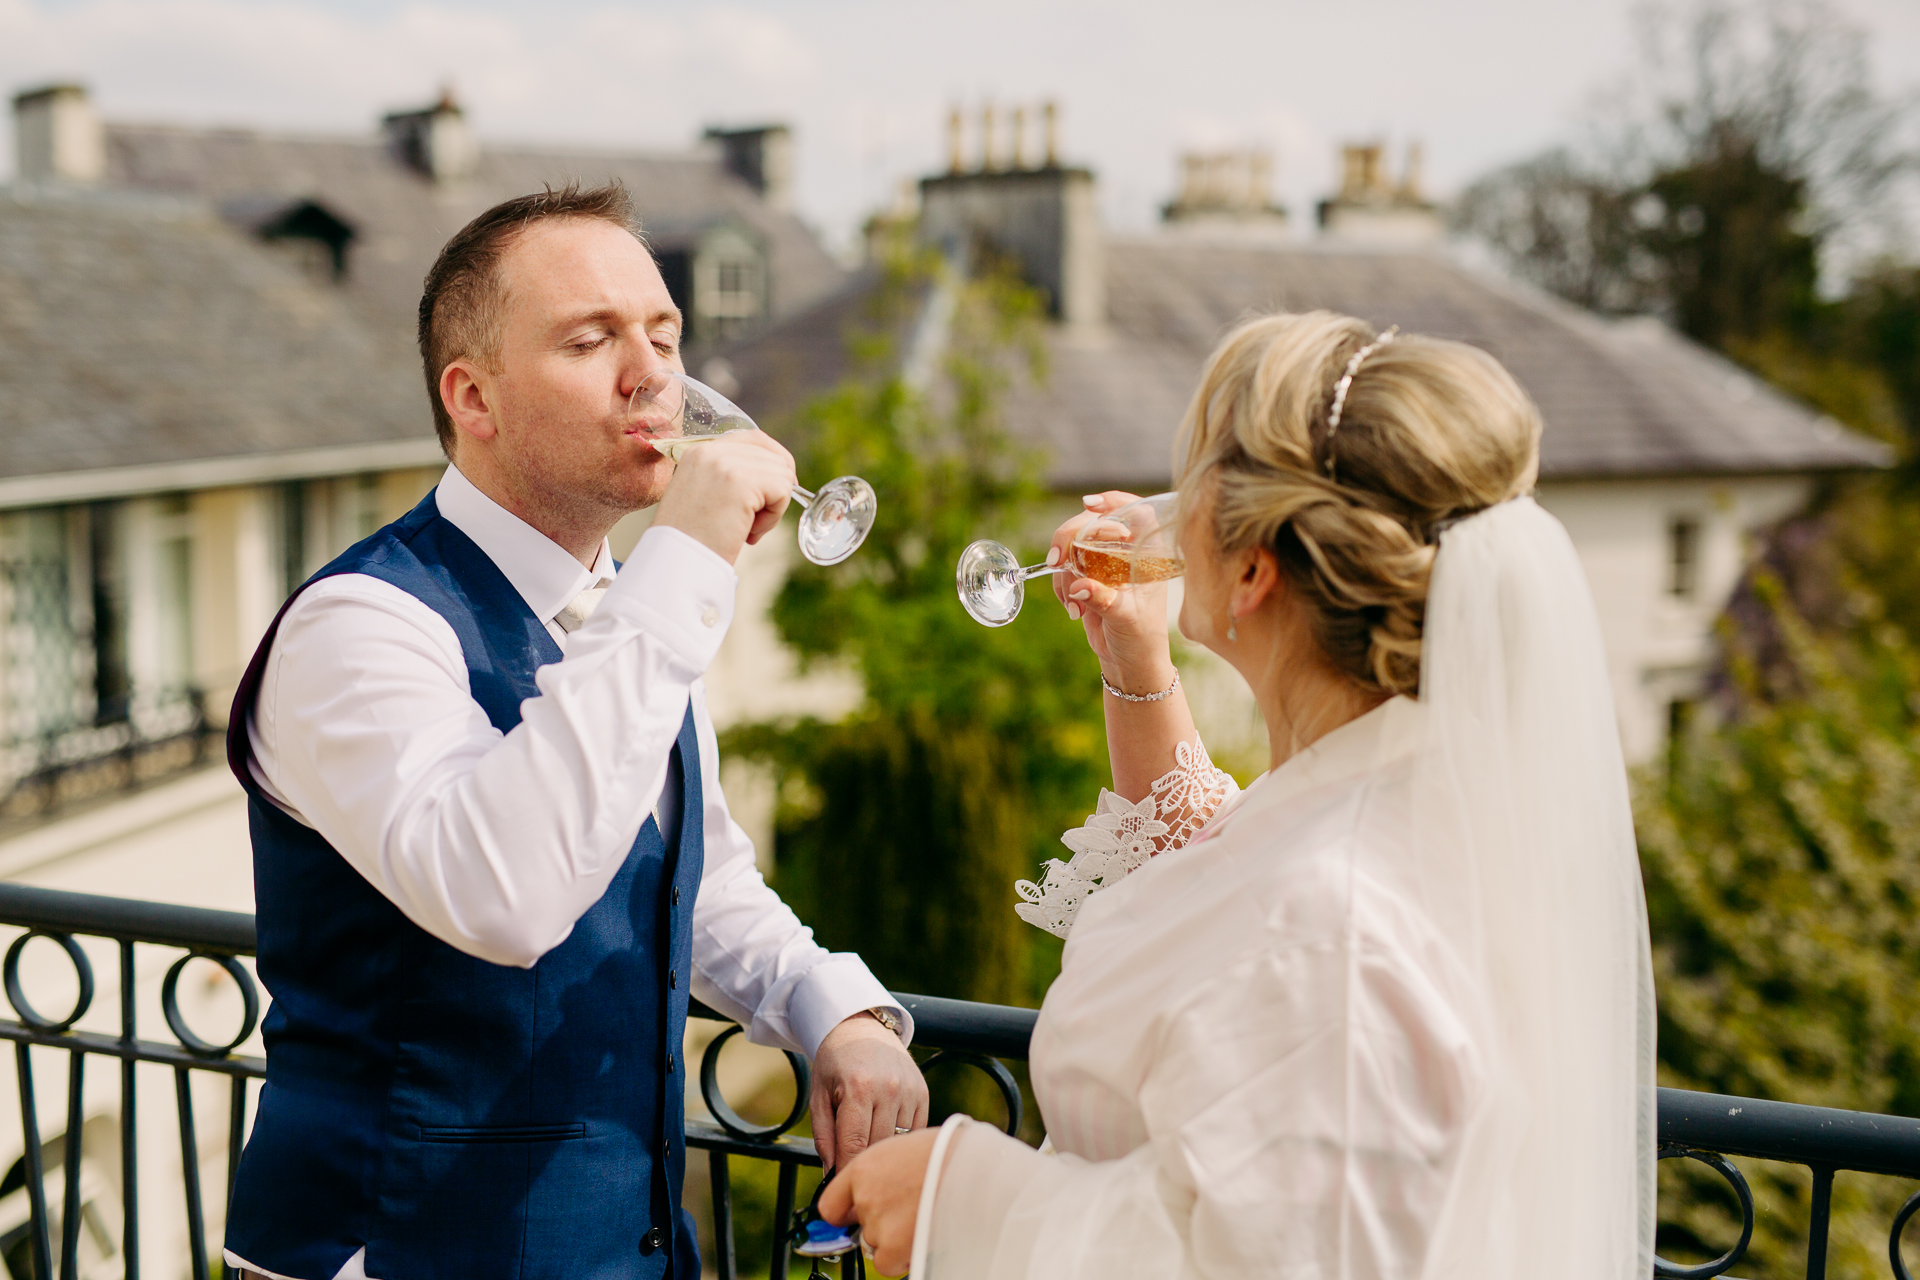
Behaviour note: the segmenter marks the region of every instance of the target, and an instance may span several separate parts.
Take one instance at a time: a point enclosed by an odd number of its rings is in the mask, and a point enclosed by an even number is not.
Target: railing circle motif
[[[935,1052],[919,1064],[923,1075],[934,1066],[949,1062],[971,1065],[985,1072],[999,1088],[1007,1110],[1006,1133],[1017,1136],[1023,1120],[1023,1099],[1017,1082],[1003,1063],[996,1058],[968,1051],[943,1049]]]
[[[1901,1244],[1902,1231],[1909,1220],[1920,1208],[1920,1190],[1907,1199],[1893,1221],[1889,1242],[1889,1254],[1892,1272],[1896,1280],[1914,1280],[1904,1263]]]
[[[789,1050],[784,1051],[794,1078],[795,1100],[790,1114],[778,1124],[765,1126],[753,1124],[739,1115],[725,1101],[718,1084],[717,1071],[720,1053],[726,1041],[744,1029],[735,1023],[722,1031],[708,1044],[703,1056],[700,1073],[700,1088],[702,1100],[720,1127],[735,1137],[750,1142],[770,1143],[794,1127],[808,1111],[810,1096],[810,1068],[804,1056]]]
[[[1681,1266],[1654,1255],[1654,1275],[1675,1280],[1708,1280],[1729,1270],[1743,1257],[1750,1243],[1755,1225],[1755,1209],[1751,1190],[1743,1175],[1720,1154],[1701,1151],[1677,1145],[1665,1145],[1660,1148],[1657,1159],[1682,1158],[1691,1159],[1715,1169],[1732,1186],[1740,1201],[1743,1218],[1742,1230],[1738,1241],[1729,1251],[1714,1260],[1692,1267]],[[1900,1223],[1895,1224],[1895,1249]]]
[[[197,1057],[218,1058],[229,1055],[250,1037],[258,1024],[260,1008],[258,994],[252,976],[235,956],[203,952],[191,952],[175,962],[169,969],[163,981],[161,993],[162,1012],[168,1026],[183,1048]],[[180,976],[188,964],[197,959],[208,960],[220,966],[238,985],[243,1000],[244,1014],[240,1030],[230,1041],[223,1043],[209,1042],[196,1035],[187,1024],[178,1006],[177,991]]]
[[[94,996],[94,981],[91,966],[84,950],[70,934],[36,929],[21,935],[9,947],[0,971],[8,1001],[23,1023],[41,1032],[63,1032],[70,1028],[87,1012]],[[73,963],[78,983],[78,990],[72,1011],[64,1019],[49,1019],[40,1014],[27,999],[19,976],[19,961],[28,943],[36,937],[46,938],[60,945]]]

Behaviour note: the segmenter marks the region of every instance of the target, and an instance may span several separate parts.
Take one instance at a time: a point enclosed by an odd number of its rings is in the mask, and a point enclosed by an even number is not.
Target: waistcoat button
[[[669,989],[677,989],[677,972],[670,970],[669,977]]]
[[[668,1053],[666,1060],[666,1071],[670,1074],[675,1070],[676,1060],[674,1054]]]
[[[641,1241],[641,1247],[643,1251],[650,1252],[660,1249],[664,1243],[664,1234],[659,1227],[653,1227],[646,1232]]]
[[[680,903],[681,892],[679,887],[675,886],[672,890],[671,895],[671,903],[676,906]]]

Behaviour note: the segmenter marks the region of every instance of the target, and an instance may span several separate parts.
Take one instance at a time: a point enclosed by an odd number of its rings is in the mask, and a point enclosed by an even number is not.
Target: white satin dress
[[[1050,1152],[1037,1152],[983,1124],[956,1132],[933,1200],[925,1280],[1110,1280],[1131,1277],[1261,1280],[1419,1276],[1453,1179],[1469,1117],[1487,1092],[1476,1046],[1444,994],[1455,962],[1391,874],[1399,851],[1409,847],[1411,758],[1425,708],[1398,697],[1331,733],[1240,793],[1194,742],[1176,770],[1139,806],[1103,793],[1099,814],[1065,839],[1077,857],[1020,888],[1022,917],[1068,936],[1062,973],[1047,996],[1031,1046],[1032,1082],[1048,1127]]]

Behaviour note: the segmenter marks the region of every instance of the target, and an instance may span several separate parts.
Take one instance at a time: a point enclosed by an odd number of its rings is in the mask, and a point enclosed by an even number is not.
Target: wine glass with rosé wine
[[[736,431],[759,431],[757,424],[735,404],[706,384],[675,370],[658,370],[641,380],[629,397],[628,416],[646,431],[654,448],[677,463],[688,449]],[[863,543],[873,524],[878,499],[870,485],[859,477],[841,476],[813,491],[794,485],[789,496],[802,508],[797,542],[803,554],[816,565],[831,566],[846,560]]]
[[[1022,566],[1008,546],[988,538],[975,541],[964,550],[957,566],[956,583],[960,602],[977,622],[994,627],[1008,625],[1022,610],[1025,581],[1071,569],[1076,576],[1093,579],[1114,588],[1166,581],[1182,576],[1185,566],[1176,546],[1175,529],[1177,494],[1166,493],[1136,500],[1087,522],[1077,534],[1063,563]]]

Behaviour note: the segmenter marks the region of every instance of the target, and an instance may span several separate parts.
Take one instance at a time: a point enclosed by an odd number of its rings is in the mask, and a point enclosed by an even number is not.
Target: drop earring
[[[1231,641],[1237,641],[1237,620],[1230,612],[1229,619],[1229,626],[1227,630],[1227,638]]]

